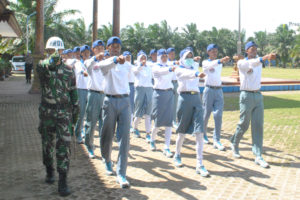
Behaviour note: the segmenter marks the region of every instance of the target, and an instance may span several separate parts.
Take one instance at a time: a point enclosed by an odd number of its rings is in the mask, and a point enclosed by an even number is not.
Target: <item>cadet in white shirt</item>
[[[92,50],[95,56],[90,58],[84,62],[87,68],[87,71],[90,77],[88,85],[88,89],[89,89],[87,106],[86,111],[86,123],[85,127],[86,131],[85,144],[89,153],[89,158],[95,158],[94,151],[94,133],[96,126],[98,120],[99,124],[99,135],[102,125],[101,109],[103,102],[105,96],[103,90],[104,90],[103,83],[104,78],[100,69],[97,65],[99,61],[103,59],[104,55],[104,42],[101,40],[97,40],[93,42]]]
[[[203,78],[206,74],[201,73],[193,67],[195,64],[193,57],[193,54],[190,50],[186,49],[180,52],[180,66],[174,70],[178,81],[178,91],[179,95],[178,102],[177,113],[178,127],[176,131],[178,135],[176,142],[176,152],[174,156],[174,162],[176,167],[182,167],[181,156],[180,154],[183,143],[184,142],[185,134],[194,134],[196,137],[196,149],[197,155],[196,172],[201,174],[201,176],[208,176],[209,173],[204,166],[202,162],[203,158],[203,111],[199,88],[198,85],[199,81],[199,77]]]
[[[75,52],[75,58],[73,58],[77,61],[75,62],[74,69],[76,77],[76,84],[78,92],[80,110],[80,114],[77,122],[75,128],[75,134],[77,139],[77,143],[79,144],[83,144],[82,135],[83,137],[82,131],[83,133],[83,125],[86,109],[87,102],[88,88],[88,82],[89,78],[88,76],[87,69],[84,64],[84,61],[88,59],[90,56],[90,51],[84,47],[81,49],[83,50],[82,54],[82,58],[80,58],[80,47],[75,47],[73,51],[74,54]],[[78,58],[77,54],[79,48],[79,56]]]
[[[155,49],[151,49],[149,55],[149,56],[151,60],[147,61],[147,67],[148,65],[151,69],[155,64],[156,66],[157,58],[157,50]],[[152,84],[154,84],[154,80],[152,76]]]
[[[269,167],[268,163],[262,158],[263,144],[263,132],[264,114],[264,110],[263,97],[260,91],[261,86],[261,82],[262,64],[265,60],[272,60],[276,58],[276,54],[269,54],[262,57],[257,57],[257,46],[252,40],[245,45],[245,50],[247,54],[246,58],[238,61],[238,65],[240,77],[240,120],[237,126],[236,132],[231,139],[231,145],[233,152],[234,157],[240,158],[239,149],[239,143],[243,135],[247,130],[251,120],[252,147],[252,153],[256,156],[255,163],[265,168]]]
[[[131,70],[130,71],[128,75],[129,84],[130,92],[130,97],[131,113],[131,124],[133,121],[134,105],[134,99],[135,91],[134,84],[135,80],[135,76],[133,72],[133,70]],[[131,64],[132,59],[132,55],[129,51],[125,51],[124,53],[123,51],[123,55],[125,58],[127,65],[131,66],[132,69],[133,69],[134,65]]]
[[[146,140],[150,142],[151,123],[151,119],[152,99],[153,88],[152,81],[152,72],[151,67],[147,66],[146,61],[147,61],[147,57],[145,52],[141,50],[138,54],[137,57],[137,64],[138,65],[133,68],[133,72],[135,76],[135,85],[134,83],[135,91],[134,106],[135,110],[134,113],[133,130],[136,137],[140,137],[140,134],[138,129],[138,125],[142,117],[144,116],[145,118]]]
[[[76,47],[74,47],[73,52],[73,58],[78,60],[82,60],[81,59],[80,47],[78,46]]]
[[[153,49],[151,49],[149,54],[151,59],[151,60],[147,62],[147,65],[151,67],[155,65],[157,61],[157,50]]]
[[[104,55],[104,59],[106,59],[110,57],[110,55],[108,51],[106,50],[105,49]]]
[[[175,73],[173,73],[172,84],[173,82],[174,97],[173,114],[173,127],[176,128],[177,128],[176,116],[176,112],[178,97],[177,89],[178,87],[177,79]],[[167,49],[168,59],[168,66],[173,67],[171,66],[176,66],[175,51],[175,49],[171,47]]]
[[[158,53],[158,60],[157,64],[152,67],[152,71],[154,79],[154,86],[153,101],[152,118],[154,121],[154,126],[152,132],[150,146],[151,150],[156,150],[155,141],[156,136],[158,131],[159,131],[159,127],[165,127],[165,144],[163,152],[167,157],[172,157],[172,154],[170,150],[170,143],[172,131],[173,112],[174,96],[173,85],[172,81],[174,73],[173,74],[172,67],[167,66],[167,51],[164,49],[159,49],[157,55]]]
[[[204,143],[209,143],[207,135],[207,127],[208,121],[210,117],[211,111],[213,114],[215,125],[213,137],[213,146],[222,152],[226,148],[221,144],[220,139],[221,130],[222,122],[222,118],[224,103],[222,87],[221,75],[223,64],[224,63],[228,62],[230,58],[227,56],[221,59],[217,59],[218,51],[218,46],[215,44],[209,44],[207,48],[207,52],[209,56],[209,59],[202,62],[202,67],[205,74],[205,80],[204,84],[205,86],[202,99],[203,103],[204,115]]]
[[[100,147],[102,156],[105,162],[106,172],[109,176],[113,174],[111,157],[112,147],[112,141],[114,136],[116,125],[118,126],[118,135],[117,140],[119,147],[119,152],[117,164],[117,180],[122,188],[126,188],[130,186],[126,178],[126,174],[128,155],[129,145],[130,115],[131,111],[129,93],[130,93],[128,75],[132,67],[126,63],[123,55],[119,56],[121,52],[121,40],[117,37],[113,36],[107,42],[107,49],[112,57],[100,62],[99,65],[104,77],[104,91],[106,95],[104,101],[102,110],[103,122],[100,137]]]

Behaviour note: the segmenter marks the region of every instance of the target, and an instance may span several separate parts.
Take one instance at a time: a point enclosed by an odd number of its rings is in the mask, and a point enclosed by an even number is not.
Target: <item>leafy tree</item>
[[[294,41],[295,41],[294,36],[294,31],[289,29],[288,25],[284,24],[277,27],[276,32],[272,41],[273,45],[273,50],[278,54],[280,59],[282,63],[284,68],[286,68],[286,65],[290,58],[291,50],[293,49]]]

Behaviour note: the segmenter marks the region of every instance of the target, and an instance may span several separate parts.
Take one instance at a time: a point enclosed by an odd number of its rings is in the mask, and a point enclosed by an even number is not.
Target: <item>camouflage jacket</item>
[[[57,106],[57,108],[64,108],[68,110],[72,109],[73,124],[74,122],[75,124],[79,114],[79,110],[78,95],[76,87],[76,81],[75,74],[72,68],[67,67],[61,60],[61,57],[57,54],[59,53],[55,53],[48,58],[42,61],[38,64],[37,69],[39,76],[42,94],[41,97],[41,105],[53,105],[53,107]],[[60,62],[60,64],[56,63]]]

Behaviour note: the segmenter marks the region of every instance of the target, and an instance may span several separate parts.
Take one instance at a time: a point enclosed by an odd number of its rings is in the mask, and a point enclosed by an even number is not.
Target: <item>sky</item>
[[[159,23],[163,20],[167,20],[168,23],[173,29],[177,27],[180,29],[190,23],[196,23],[197,27],[200,31],[209,30],[214,26],[218,29],[223,28],[227,28],[231,30],[238,30],[238,0],[153,0],[149,1],[143,0],[121,0],[120,22],[121,28],[131,25],[137,22],[143,22],[146,27],[150,24]],[[295,30],[299,27],[300,21],[300,0],[241,0],[241,28],[245,30],[247,37],[253,36],[253,32],[260,31],[275,32],[276,28],[281,24],[287,24],[294,23],[290,27]],[[81,13],[68,18],[74,18],[83,17],[87,26],[92,23],[93,0],[60,0],[56,8],[59,12],[66,9],[77,9]],[[113,0],[98,0],[98,27],[112,23]]]
[[[120,0],[121,6],[120,17],[120,22],[121,28],[131,25],[137,22],[144,23],[146,27],[150,24],[159,23],[163,20],[166,20],[172,29],[179,28],[179,32],[187,24],[196,23],[199,31],[210,30],[214,27],[218,29],[223,28],[227,28],[231,30],[238,30],[238,4],[239,0],[154,0]],[[300,0],[241,0],[241,29],[245,29],[247,37],[253,36],[256,31],[266,31],[269,33],[275,32],[276,28],[281,24],[288,24],[290,28],[296,31],[300,25]],[[92,23],[93,0],[59,0],[55,10],[60,11],[68,9],[74,9],[80,11],[80,13],[66,18],[66,20],[76,18],[84,18],[87,27]],[[98,0],[98,28],[102,25],[107,25],[112,22],[113,0]],[[19,0],[10,0],[14,2]]]

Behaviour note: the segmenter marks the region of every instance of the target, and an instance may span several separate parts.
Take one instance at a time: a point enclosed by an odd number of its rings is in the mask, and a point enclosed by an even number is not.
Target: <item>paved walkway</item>
[[[231,151],[219,152],[210,145],[205,145],[204,152],[204,164],[211,174],[211,178],[204,178],[195,173],[195,139],[191,136],[187,137],[182,150],[182,161],[186,165],[182,168],[175,168],[171,159],[165,158],[162,153],[163,143],[163,135],[159,133],[157,146],[158,151],[152,153],[144,139],[131,137],[131,146],[128,171],[128,179],[133,186],[129,189],[120,189],[116,182],[115,176],[106,176],[100,155],[98,131],[95,142],[96,148],[95,152],[97,157],[93,160],[89,160],[85,149],[82,145],[76,147],[76,160],[72,156],[69,178],[70,187],[73,192],[67,199],[89,199],[93,200],[106,199],[188,199],[194,200],[199,199],[270,199],[274,200],[279,199],[295,200],[300,198],[300,156],[286,153],[266,144],[264,157],[271,165],[271,169],[263,169],[254,164],[251,150],[251,140],[242,140],[241,149],[242,159],[234,159],[231,155]],[[42,164],[40,135],[37,131],[38,121],[38,111],[39,95],[27,95],[30,86],[25,84],[24,76],[19,75],[11,77],[0,84],[0,158],[1,162],[0,169],[0,199],[6,200],[11,199],[62,199],[57,194],[57,182],[50,186],[44,183],[45,171]],[[236,121],[232,122],[224,119],[222,132],[224,145],[229,149],[229,138],[236,126]],[[172,138],[171,150],[174,151],[176,135],[174,134]],[[113,158],[114,162],[117,157],[116,144],[114,144]]]

